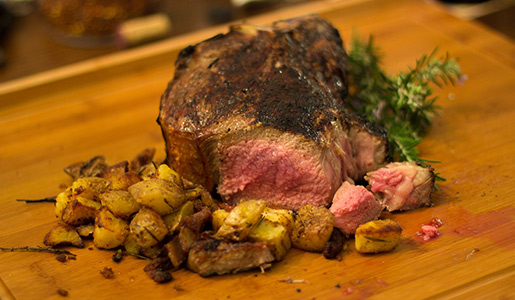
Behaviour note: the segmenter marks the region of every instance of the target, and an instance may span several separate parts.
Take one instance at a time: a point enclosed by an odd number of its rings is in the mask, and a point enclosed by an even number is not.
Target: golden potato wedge
[[[217,238],[235,241],[244,241],[247,237],[252,228],[258,224],[262,217],[262,213],[266,205],[263,200],[248,200],[240,203],[231,210],[216,233]]]
[[[172,169],[167,165],[165,164],[161,164],[157,169],[157,178],[165,180],[168,180],[173,182],[180,187],[183,188],[184,186],[182,178],[176,171]]]
[[[96,201],[100,201],[99,196],[102,193],[106,191],[109,187],[110,182],[107,179],[98,177],[83,177],[85,178],[80,178],[73,182],[71,187],[72,189],[72,197],[76,197],[79,196]]]
[[[102,205],[108,208],[115,216],[120,218],[127,219],[133,214],[139,211],[141,206],[132,196],[128,191],[120,190],[111,190],[113,191],[108,191],[100,195]]]
[[[61,223],[56,224],[46,235],[44,239],[44,244],[51,247],[56,247],[70,245],[81,248],[85,246],[81,238],[75,229],[75,228],[69,225]]]
[[[269,246],[275,259],[279,261],[286,256],[291,247],[291,242],[289,233],[285,226],[284,226],[278,222],[271,221],[265,218],[263,218],[256,227],[251,230],[249,234],[248,239],[255,242],[263,242]]]
[[[305,205],[299,209],[298,213],[295,220],[291,236],[291,241],[294,248],[312,252],[322,252],[325,244],[331,236],[334,226],[334,216],[327,208],[310,205]]]
[[[168,232],[167,226],[159,215],[155,211],[151,209],[146,207],[142,207],[132,220],[130,224],[130,232],[135,238],[137,243],[143,248],[148,248],[157,244],[162,241]]]
[[[137,202],[144,206],[150,207],[151,208],[161,215],[166,215],[171,213],[182,205],[186,200],[184,190],[171,181],[160,179],[149,179],[137,183],[129,187],[128,190]]]
[[[368,222],[359,226],[355,233],[355,246],[357,251],[361,253],[372,253],[387,252],[393,250],[399,243],[402,231],[402,227],[396,222],[390,219],[383,220],[377,220]]]
[[[194,204],[190,201],[186,201],[178,210],[170,214],[163,217],[163,220],[167,227],[170,233],[172,234],[178,231],[180,227],[180,225],[184,219],[185,217],[193,215],[194,211]]]
[[[95,227],[93,235],[93,240],[96,247],[106,249],[111,249],[119,246],[123,244],[129,232],[129,227],[128,222],[124,220],[113,215],[106,207],[102,207],[97,213],[95,220]]]
[[[262,216],[263,218],[268,220],[272,222],[276,222],[280,224],[286,228],[288,232],[288,234],[291,234],[293,227],[294,220],[293,216],[293,212],[291,210],[283,209],[275,209],[267,207],[263,210]]]
[[[219,229],[222,225],[224,221],[229,214],[229,212],[223,209],[217,209],[219,210],[215,210],[212,214],[212,225],[215,232],[219,230]]]
[[[72,198],[72,190],[71,186],[64,191],[60,193],[56,196],[55,211],[56,217],[61,218],[64,210]]]
[[[91,223],[94,221],[97,210],[100,209],[101,205],[100,203],[90,199],[81,197],[82,196],[76,196],[75,199],[71,200],[66,206],[63,211],[61,218],[63,222],[70,225],[75,226]]]

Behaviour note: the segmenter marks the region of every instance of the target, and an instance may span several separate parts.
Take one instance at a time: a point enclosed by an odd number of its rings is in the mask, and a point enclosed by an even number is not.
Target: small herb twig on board
[[[14,247],[8,248],[4,247],[0,247],[0,250],[6,252],[40,252],[58,254],[64,254],[72,256],[76,256],[76,254],[74,254],[66,250],[60,249],[49,248],[45,248],[37,246],[37,247],[24,246],[22,247]]]
[[[55,203],[56,201],[56,196],[51,196],[53,197],[47,197],[40,199],[16,199],[16,201],[28,203],[37,203],[48,202]]]

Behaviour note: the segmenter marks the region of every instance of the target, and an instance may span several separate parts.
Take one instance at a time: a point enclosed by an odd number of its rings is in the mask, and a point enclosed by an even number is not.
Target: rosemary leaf
[[[408,70],[392,76],[387,75],[381,67],[381,56],[372,36],[367,41],[363,41],[354,33],[350,50],[348,54],[348,67],[350,90],[347,104],[358,113],[368,120],[384,127],[388,133],[388,139],[391,146],[390,154],[395,160],[404,161],[417,161],[424,165],[438,162],[419,158],[417,148],[427,130],[431,126],[434,116],[438,114],[440,107],[435,104],[437,97],[433,95],[432,86],[442,87],[446,85],[453,84],[459,79],[463,77],[456,59],[450,57],[448,53],[441,57],[437,57],[438,48],[436,47],[430,54],[421,56],[415,63],[415,67]],[[436,176],[437,180],[444,180],[437,172]]]

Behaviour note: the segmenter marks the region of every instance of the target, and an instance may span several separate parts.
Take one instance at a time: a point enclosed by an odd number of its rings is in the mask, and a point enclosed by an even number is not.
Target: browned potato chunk
[[[181,224],[185,217],[193,215],[194,211],[194,205],[191,201],[187,201],[176,211],[171,214],[167,215],[163,217],[163,220],[168,228],[170,233],[174,233],[178,231],[179,229],[180,224]]]
[[[106,179],[98,177],[83,177],[85,178],[80,178],[73,182],[71,187],[72,189],[72,197],[82,196],[81,197],[97,201],[100,201],[99,197],[101,193],[105,192],[109,187],[110,182]]]
[[[286,228],[288,232],[288,234],[291,234],[293,227],[294,222],[293,213],[291,210],[283,209],[274,209],[267,207],[263,210],[262,216],[263,218],[268,220],[272,222],[276,222],[280,224]]]
[[[153,158],[155,154],[156,150],[155,148],[146,148],[137,155],[131,162],[130,166],[130,170],[137,172],[140,172],[142,168],[152,163]]]
[[[137,242],[135,235],[129,233],[124,243],[124,247],[126,251],[132,254],[139,254],[142,248]]]
[[[265,207],[265,202],[261,200],[249,200],[240,203],[231,210],[216,233],[217,238],[225,239],[235,241],[244,241],[253,227],[257,225],[261,219],[263,211]]]
[[[150,163],[143,166],[139,169],[138,174],[143,180],[147,180],[152,178],[156,178],[157,177],[156,173],[157,171],[157,167],[154,163]]]
[[[55,211],[56,217],[61,218],[64,210],[72,198],[72,191],[71,187],[68,187],[65,191],[58,194],[56,198]]]
[[[88,199],[79,196],[69,202],[64,209],[61,217],[62,221],[70,225],[74,226],[86,224],[91,223],[94,221],[97,210],[101,208],[101,203]]]
[[[142,180],[142,178],[136,173],[132,171],[128,171],[128,161],[124,161],[109,167],[102,173],[102,177],[110,181],[110,190],[127,190],[129,186],[130,186]]]
[[[229,212],[223,209],[217,209],[219,210],[215,210],[212,214],[212,225],[215,232],[219,230],[219,229],[222,225],[224,221],[229,214]]]
[[[44,244],[51,247],[65,246],[70,245],[82,248],[84,246],[83,242],[77,231],[71,226],[63,223],[59,223],[53,227],[46,235],[44,239]]]
[[[174,183],[167,180],[159,179],[149,179],[137,183],[129,187],[128,190],[138,203],[151,208],[161,215],[166,215],[171,213],[182,205],[186,200],[184,190]]]
[[[298,214],[295,220],[291,237],[292,245],[296,248],[307,251],[314,252],[322,252],[325,244],[331,236],[334,226],[334,216],[327,208],[310,205],[305,205],[299,209]]]
[[[133,235],[139,245],[143,248],[148,248],[157,244],[162,241],[168,232],[168,230],[164,222],[160,216],[153,210],[145,207],[142,207],[139,212],[135,215],[130,224],[130,234]]]
[[[359,226],[355,233],[355,242],[356,250],[361,253],[372,253],[387,252],[393,250],[399,243],[402,231],[402,227],[396,222],[390,219],[378,220],[368,222]]]
[[[101,201],[102,205],[107,207],[115,216],[122,218],[127,219],[133,214],[139,211],[141,206],[132,196],[128,191],[119,190],[115,191],[108,191],[101,195]]]
[[[169,167],[169,166],[165,164],[161,164],[157,169],[157,178],[174,182],[177,185],[182,188],[184,187],[183,181],[181,176],[174,170]]]
[[[248,236],[250,241],[256,241],[263,242],[269,246],[276,260],[280,260],[285,257],[291,247],[291,242],[289,233],[287,229],[281,224],[277,222],[274,222],[264,218],[254,229],[252,229]]]
[[[92,237],[94,230],[95,227],[94,224],[84,224],[86,225],[81,225],[76,227],[76,229],[78,233],[81,237]]]
[[[123,244],[129,232],[129,227],[128,222],[120,218],[115,217],[106,207],[102,207],[98,212],[95,219],[95,227],[93,235],[94,241],[95,246],[99,248],[110,249],[117,247]]]

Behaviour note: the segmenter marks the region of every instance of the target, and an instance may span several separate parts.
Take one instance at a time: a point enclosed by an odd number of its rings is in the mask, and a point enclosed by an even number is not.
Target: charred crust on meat
[[[209,239],[204,245],[204,250],[208,251],[212,251],[216,250],[222,241],[218,239]]]

